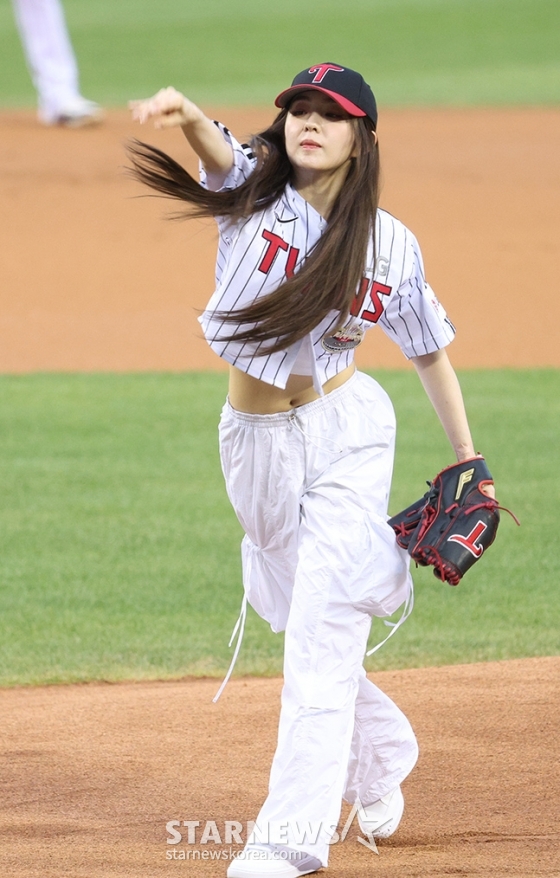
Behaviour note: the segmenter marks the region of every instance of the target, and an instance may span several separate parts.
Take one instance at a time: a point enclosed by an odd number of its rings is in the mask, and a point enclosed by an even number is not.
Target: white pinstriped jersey
[[[305,338],[284,350],[271,354],[259,354],[259,344],[219,340],[235,331],[235,324],[223,322],[214,312],[234,311],[273,291],[294,272],[317,241],[327,223],[292,186],[288,185],[279,199],[269,207],[247,219],[232,222],[229,218],[218,218],[219,245],[216,269],[216,289],[200,319],[205,336],[213,350],[226,361],[254,377],[284,389],[297,357],[307,353],[316,391],[322,394],[322,385],[353,362],[354,350],[330,353],[323,348],[321,341],[337,324],[340,314],[334,310]],[[422,257],[416,237],[398,220],[380,208],[377,215],[375,259],[371,241],[363,278],[349,315],[352,324],[366,330],[377,325],[398,344],[407,358],[434,352],[451,342],[456,331],[425,279]],[[201,167],[201,183],[209,188],[235,188],[245,181],[255,167],[255,159],[248,146],[239,144],[224,125],[216,123],[234,150],[234,165],[225,180],[215,178]]]

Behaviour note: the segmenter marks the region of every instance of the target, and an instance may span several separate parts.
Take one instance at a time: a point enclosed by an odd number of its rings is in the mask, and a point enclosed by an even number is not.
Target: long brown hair
[[[329,216],[325,230],[296,273],[271,293],[238,310],[218,313],[220,319],[238,326],[230,335],[219,339],[260,343],[262,354],[284,349],[309,333],[333,310],[340,312],[339,327],[345,322],[365,268],[368,244],[374,234],[379,195],[379,153],[376,139],[372,136],[373,124],[368,117],[351,118],[354,129],[356,157],[351,159],[348,174]],[[285,148],[284,125],[288,109],[283,109],[269,128],[252,138],[250,145],[256,157],[256,169],[242,185],[232,190],[213,192],[203,187],[179,164],[161,150],[140,141],[132,141],[127,148],[133,166],[132,175],[162,195],[190,203],[189,210],[174,214],[174,217],[228,216],[234,219],[247,218],[274,203],[294,176]],[[252,324],[247,330],[240,327],[244,324]]]

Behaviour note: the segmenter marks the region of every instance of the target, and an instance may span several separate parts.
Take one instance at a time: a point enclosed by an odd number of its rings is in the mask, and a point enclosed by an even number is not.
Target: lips
[[[321,148],[320,144],[314,141],[306,139],[301,142],[301,147],[311,149],[316,149]]]

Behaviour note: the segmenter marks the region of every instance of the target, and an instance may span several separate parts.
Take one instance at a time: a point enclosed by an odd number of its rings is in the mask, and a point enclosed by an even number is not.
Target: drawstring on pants
[[[237,660],[243,637],[247,611],[247,598],[244,593],[242,600],[240,614],[235,625],[228,645],[230,648],[239,629],[238,638],[230,665],[226,675],[218,691],[212,700],[215,704],[220,697],[231,676]]]
[[[229,668],[225,677],[216,694],[212,700],[214,704],[218,701],[228,682],[234,669],[240,650],[243,638],[247,611],[247,597],[244,593],[241,605],[240,613],[233,630],[228,645],[230,649],[237,633],[238,638]],[[411,581],[411,590],[404,604],[401,616],[396,623],[384,619],[384,625],[391,628],[388,635],[374,647],[365,653],[366,657],[371,655],[381,648],[397,630],[408,618],[412,612],[414,605],[414,588]]]
[[[334,446],[337,454],[342,454],[344,450],[336,443],[324,436],[313,436],[306,432],[302,426],[298,418],[295,409],[289,414],[289,420],[290,424],[294,424],[308,441],[317,448],[322,449],[325,443]],[[318,444],[314,439],[318,439],[323,444]]]
[[[401,616],[396,623],[384,619],[384,625],[391,628],[391,630],[387,636],[379,643],[374,647],[365,653],[366,656],[370,656],[383,646],[396,631],[406,620],[412,612],[414,605],[414,588],[411,580],[411,587],[410,592],[404,604]]]

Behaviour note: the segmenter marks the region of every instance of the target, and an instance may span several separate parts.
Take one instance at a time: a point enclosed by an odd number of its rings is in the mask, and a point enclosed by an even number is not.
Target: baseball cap
[[[298,92],[311,89],[320,91],[329,96],[351,115],[360,117],[369,116],[375,127],[377,123],[377,108],[375,98],[370,87],[358,72],[330,62],[325,62],[311,67],[297,74],[292,82],[291,87],[281,92],[275,100],[275,106],[282,108],[286,107],[289,102]]]

